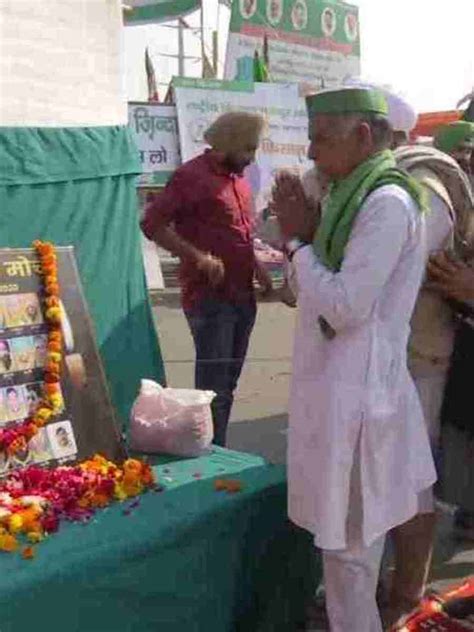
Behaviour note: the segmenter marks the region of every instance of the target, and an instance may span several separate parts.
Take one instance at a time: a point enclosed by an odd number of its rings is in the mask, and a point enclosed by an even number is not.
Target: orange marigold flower
[[[110,501],[109,497],[105,494],[101,494],[97,493],[92,496],[91,501],[90,501],[92,506],[97,507],[104,507],[108,505]]]
[[[49,373],[50,374],[57,375],[59,379],[60,366],[59,363],[50,361],[46,363],[44,368],[45,372]]]
[[[41,265],[43,273],[47,275],[54,273],[56,269],[56,264],[53,262],[50,263],[42,262]]]
[[[216,491],[225,491],[227,488],[227,481],[226,481],[223,479],[216,479],[214,482],[214,487]]]
[[[54,307],[59,307],[60,303],[59,302],[59,298],[56,296],[49,296],[44,299],[44,303],[47,308]],[[58,335],[60,339],[61,337],[61,332],[58,330],[50,330],[50,331],[48,335],[48,339],[52,339],[53,336],[56,336],[56,332]]]
[[[47,346],[49,352],[53,352],[60,353],[62,348],[62,346],[60,342],[55,340],[49,341]]]
[[[32,560],[35,556],[35,551],[34,547],[30,546],[23,548],[22,555],[23,559],[28,560]]]
[[[58,296],[59,294],[59,285],[56,283],[49,283],[45,285],[45,292],[49,295],[54,296]]]
[[[227,483],[227,492],[230,493],[236,493],[241,491],[242,489],[242,484],[240,481],[236,480],[228,480]]]
[[[8,446],[7,450],[10,455],[14,454],[19,451],[26,449],[27,444],[25,438],[21,436],[17,438]]]
[[[25,431],[27,440],[30,440],[32,437],[36,435],[38,431],[37,428],[37,424],[35,423],[30,423],[25,427]]]
[[[155,480],[154,472],[149,464],[144,463],[143,465],[141,477],[142,482],[146,485],[151,485]]]
[[[59,371],[50,372],[46,371],[45,370],[44,378],[44,382],[50,384],[54,384],[58,383],[60,378]]]
[[[17,539],[13,535],[6,532],[3,532],[0,536],[0,550],[6,552],[13,552],[17,550],[19,545]]]
[[[41,257],[42,261],[43,266],[55,265],[57,260],[56,256],[54,253],[54,249],[52,248],[46,253],[42,253]]]
[[[123,463],[123,468],[125,472],[132,472],[137,474],[138,476],[141,472],[142,470],[142,464],[139,460],[135,459],[128,459]]]

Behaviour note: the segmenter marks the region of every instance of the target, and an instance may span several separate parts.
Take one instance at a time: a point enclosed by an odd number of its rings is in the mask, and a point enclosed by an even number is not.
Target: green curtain
[[[141,252],[135,179],[140,170],[137,151],[126,127],[100,127],[96,128],[0,128],[0,247],[28,247],[34,239],[48,239],[59,245],[74,245],[84,290],[95,327],[98,345],[102,356],[113,400],[120,420],[126,422],[141,378],[148,377],[164,383],[164,369],[148,300]]]

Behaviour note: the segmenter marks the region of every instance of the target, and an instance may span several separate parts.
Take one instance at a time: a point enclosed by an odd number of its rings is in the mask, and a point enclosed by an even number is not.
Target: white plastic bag
[[[212,415],[210,405],[215,396],[215,392],[186,389],[164,388],[152,380],[142,380],[140,392],[133,406],[131,414],[130,443],[133,450],[150,453],[158,452],[182,456],[199,456],[207,451],[213,439],[213,430]]]

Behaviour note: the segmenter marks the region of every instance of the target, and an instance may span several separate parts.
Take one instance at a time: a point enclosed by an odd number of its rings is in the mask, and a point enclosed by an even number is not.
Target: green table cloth
[[[0,554],[0,632],[24,632],[32,630],[57,632],[289,632],[302,620],[306,598],[315,588],[320,573],[311,537],[289,524],[286,517],[286,478],[284,467],[270,465],[258,457],[213,447],[211,454],[195,459],[175,459],[168,457],[156,458],[155,472],[164,490],[143,495],[137,507],[131,508],[132,500],[97,513],[90,525],[68,524],[37,547],[37,557],[31,561],[24,560],[17,554]],[[233,494],[215,491],[214,479],[227,477],[241,480],[243,490]]]

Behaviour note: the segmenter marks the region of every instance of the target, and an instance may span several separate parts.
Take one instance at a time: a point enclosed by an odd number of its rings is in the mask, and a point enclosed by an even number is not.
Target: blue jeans
[[[217,395],[211,405],[214,425],[214,444],[225,446],[227,429],[236,388],[246,356],[250,337],[256,319],[256,304],[254,300],[244,303],[234,304],[206,298],[192,308],[184,311],[194,340],[196,354],[195,377],[195,388],[214,391]]]

